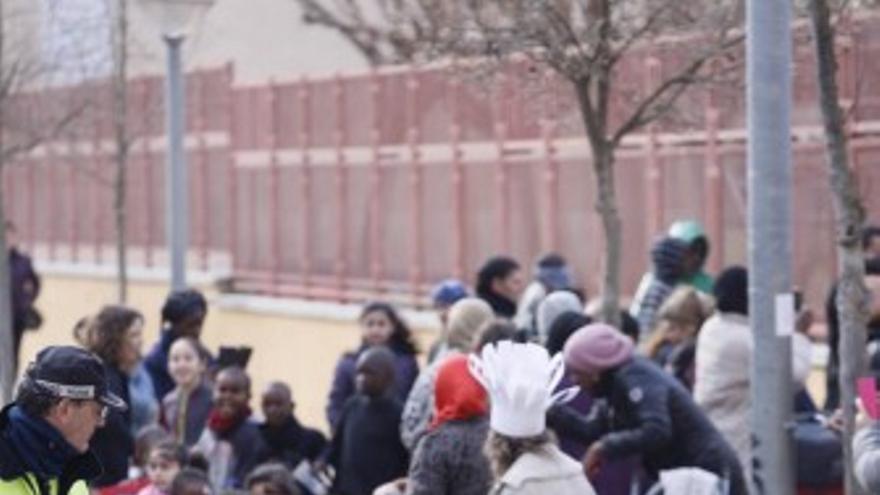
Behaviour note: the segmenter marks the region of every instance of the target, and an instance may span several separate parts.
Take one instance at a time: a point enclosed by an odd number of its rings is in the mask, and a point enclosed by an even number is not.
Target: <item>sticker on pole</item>
[[[775,317],[776,335],[779,337],[788,337],[793,334],[795,325],[795,298],[793,293],[786,293],[784,294],[777,294],[775,298]]]

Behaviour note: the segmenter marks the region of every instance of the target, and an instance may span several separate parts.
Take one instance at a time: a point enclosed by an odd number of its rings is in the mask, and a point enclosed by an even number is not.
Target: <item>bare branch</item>
[[[733,37],[726,42],[707,50],[701,55],[694,58],[673,76],[667,78],[652,91],[642,99],[631,114],[615,132],[611,140],[618,145],[624,136],[650,122],[667,111],[669,106],[691,85],[700,82],[699,72],[708,62],[723,53],[739,45],[744,39],[744,34],[740,34]],[[670,95],[675,97],[669,99]]]

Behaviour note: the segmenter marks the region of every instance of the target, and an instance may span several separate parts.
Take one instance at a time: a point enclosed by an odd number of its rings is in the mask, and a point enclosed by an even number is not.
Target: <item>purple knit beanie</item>
[[[631,339],[613,327],[603,323],[594,323],[583,327],[573,334],[566,343],[563,350],[566,366],[574,371],[590,373],[594,373],[613,368],[627,361],[633,355],[634,344]]]

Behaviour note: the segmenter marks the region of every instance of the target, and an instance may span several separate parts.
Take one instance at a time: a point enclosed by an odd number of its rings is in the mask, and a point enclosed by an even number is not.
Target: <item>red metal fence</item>
[[[598,292],[602,247],[589,152],[567,84],[523,61],[486,75],[455,67],[406,67],[324,78],[278,81],[262,86],[235,86],[232,67],[196,72],[188,78],[188,149],[191,183],[191,265],[195,268],[230,265],[236,290],[346,301],[380,296],[415,303],[422,301],[431,283],[451,275],[469,280],[483,259],[494,253],[509,253],[527,264],[543,251],[559,251],[575,264],[579,278],[590,294]],[[617,160],[618,197],[624,226],[623,287],[631,291],[647,264],[647,250],[652,238],[678,217],[703,220],[712,239],[711,269],[745,260],[745,138],[742,88],[730,87],[689,91],[677,119],[659,123],[626,140]],[[95,85],[93,112],[65,135],[7,169],[4,181],[7,212],[20,227],[25,246],[48,260],[111,262],[113,257],[112,176],[112,115],[108,88]],[[817,303],[835,274],[833,214],[827,183],[811,56],[807,46],[797,52],[794,123],[794,275],[812,302]],[[151,266],[164,262],[164,155],[161,80],[149,77],[131,83],[129,124],[136,139],[130,161],[127,234],[133,262]],[[842,98],[849,109],[852,156],[870,212],[877,212],[880,150],[880,65],[880,32],[857,25],[840,40]],[[649,88],[663,68],[663,58],[647,57],[627,62],[634,86]],[[618,105],[627,105],[625,95],[618,95]]]

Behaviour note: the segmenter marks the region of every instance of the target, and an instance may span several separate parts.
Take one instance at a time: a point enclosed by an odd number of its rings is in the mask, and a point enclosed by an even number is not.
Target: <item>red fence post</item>
[[[149,83],[147,79],[140,87],[139,98],[141,114],[144,120],[145,135],[142,139],[142,154],[141,158],[143,173],[144,215],[143,241],[144,245],[144,263],[146,267],[154,267],[154,248],[155,212],[153,168],[154,160],[151,143],[153,132],[152,125],[153,121],[151,116],[153,115],[149,95]]]
[[[254,167],[244,175],[249,178],[250,182],[248,208],[249,217],[247,231],[248,229],[248,255],[251,267],[259,260],[259,251],[258,228],[259,221],[258,210],[258,203],[262,196],[260,192],[258,181],[260,173],[260,167]],[[248,90],[249,102],[249,107],[253,109],[259,108],[257,100],[258,89],[253,88]]]
[[[24,164],[27,170],[26,175],[26,212],[25,216],[26,220],[26,229],[28,236],[28,248],[29,252],[34,253],[36,245],[36,220],[35,216],[36,206],[36,188],[35,171],[38,162],[34,160],[27,160]]]
[[[646,216],[647,222],[646,237],[649,243],[664,230],[664,221],[665,205],[663,169],[658,156],[657,129],[656,123],[650,123],[647,128],[648,139],[646,145],[647,166],[645,171],[646,175]],[[654,88],[658,80],[660,68],[660,62],[655,56],[649,56],[645,62],[647,76],[645,80],[645,93],[650,93]]]
[[[335,136],[336,160],[335,173],[336,177],[337,215],[336,229],[337,237],[337,245],[335,265],[336,285],[339,301],[344,302],[348,301],[347,292],[348,282],[346,278],[348,274],[347,249],[348,237],[348,228],[347,173],[345,148],[347,144],[346,111],[345,107],[346,103],[345,82],[341,74],[335,75],[336,126]]]
[[[496,204],[496,248],[498,252],[505,253],[509,252],[511,243],[511,224],[509,188],[509,173],[505,148],[508,132],[508,127],[503,110],[505,105],[506,87],[507,79],[503,72],[499,72],[493,85],[493,126],[496,149],[495,186]]]
[[[103,150],[101,144],[102,139],[101,134],[100,120],[96,116],[93,129],[93,156],[91,161],[94,167],[93,174],[90,181],[94,208],[93,212],[94,216],[93,219],[94,235],[93,239],[94,253],[94,262],[100,265],[103,261],[102,237],[103,221],[103,212],[101,201],[102,184],[100,183],[101,177],[101,169],[103,166]]]
[[[79,260],[79,256],[78,207],[77,201],[78,165],[75,160],[77,152],[73,136],[68,135],[66,149],[67,147],[68,185],[68,196],[69,226],[68,241],[70,245],[70,251],[71,261],[76,264]]]
[[[54,149],[54,143],[48,142],[44,144],[45,154],[45,164],[47,168],[47,182],[46,186],[48,194],[46,194],[46,202],[48,217],[47,233],[48,249],[48,256],[50,261],[56,261],[57,257],[58,217],[60,213],[58,206],[58,196],[57,192],[59,187],[58,173],[55,161],[56,157]]]
[[[233,64],[229,63],[225,69],[225,78],[226,86],[225,96],[228,143],[225,162],[227,177],[226,192],[228,208],[226,212],[227,218],[227,246],[229,254],[231,277],[235,276],[237,261],[239,256],[238,243],[238,177],[236,163],[236,153],[239,147],[238,128],[238,122],[236,112],[236,93],[232,85],[234,74]]]
[[[300,194],[303,206],[302,210],[301,261],[302,282],[306,296],[309,297],[311,291],[312,253],[310,240],[312,233],[312,200],[311,153],[310,155],[312,124],[311,116],[312,106],[312,95],[308,78],[304,75],[300,82],[298,96],[300,111],[300,146],[302,155],[300,189]]]
[[[460,84],[457,73],[458,69],[457,63],[452,61],[452,74],[447,88],[449,92],[451,121],[450,128],[450,139],[452,154],[452,173],[453,207],[453,276],[458,279],[464,279],[465,266],[465,233],[464,204],[465,200],[464,179],[461,144],[462,134],[459,111],[459,98]]]
[[[208,169],[207,145],[205,135],[207,128],[207,102],[205,86],[205,73],[197,73],[198,106],[196,116],[197,149],[198,177],[198,188],[196,212],[196,217],[198,233],[198,242],[199,259],[202,269],[207,271],[209,267],[210,222],[211,224],[209,187],[208,183],[210,176]]]
[[[556,124],[554,117],[556,110],[556,95],[551,88],[553,72],[548,70],[544,73],[543,80],[544,95],[549,101],[542,105],[544,115],[541,122],[545,163],[544,179],[545,185],[545,194],[547,199],[546,220],[546,239],[545,250],[555,252],[559,249],[560,243],[559,171],[559,163],[557,159],[557,149],[554,142],[556,130]]]
[[[282,225],[280,219],[280,172],[278,155],[279,137],[279,131],[278,87],[274,79],[270,81],[268,96],[269,100],[269,115],[270,129],[269,133],[270,157],[269,171],[270,175],[270,211],[269,215],[270,227],[270,246],[271,284],[273,294],[278,295],[280,288],[280,275],[282,267],[281,258],[281,233]]]
[[[420,138],[418,115],[419,108],[418,103],[419,82],[417,70],[409,67],[407,78],[407,96],[406,100],[407,110],[407,137],[411,155],[410,192],[411,213],[410,252],[410,287],[413,303],[416,307],[420,304],[421,286],[424,275],[424,261],[423,216],[422,193],[423,174],[421,161]]]
[[[380,110],[382,91],[380,78],[375,68],[370,71],[369,79],[370,95],[372,107],[370,137],[371,156],[370,173],[370,185],[369,206],[370,216],[369,227],[370,261],[370,274],[372,289],[376,295],[382,292],[381,281],[383,269],[382,229],[381,188],[382,176],[380,150],[381,128],[381,114]]]
[[[704,181],[706,203],[705,208],[705,222],[709,238],[713,240],[713,244],[708,263],[710,270],[717,273],[723,267],[724,257],[724,186],[723,172],[718,151],[718,129],[720,117],[720,112],[714,105],[711,98],[706,111],[706,119],[707,139],[705,148],[706,152],[706,161]]]

